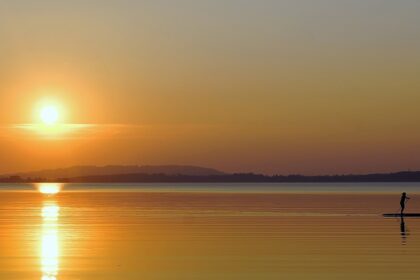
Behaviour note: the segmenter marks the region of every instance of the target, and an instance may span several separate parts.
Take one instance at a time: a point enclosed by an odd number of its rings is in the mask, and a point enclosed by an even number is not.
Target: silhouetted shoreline
[[[370,174],[362,175],[325,175],[315,176],[293,175],[275,175],[271,176],[251,173],[226,174],[220,175],[187,175],[149,174],[139,173],[127,174],[105,175],[94,175],[65,178],[46,178],[38,177],[34,178],[17,176],[12,176],[0,178],[0,182],[5,183],[22,183],[45,182],[52,181],[57,182],[80,183],[249,183],[335,183],[380,182],[420,182],[420,171],[407,171],[403,172]]]

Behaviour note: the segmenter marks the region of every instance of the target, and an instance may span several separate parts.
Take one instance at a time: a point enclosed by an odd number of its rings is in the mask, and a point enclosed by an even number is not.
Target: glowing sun
[[[47,125],[51,125],[56,124],[59,118],[59,112],[57,108],[57,107],[50,105],[51,106],[46,106],[41,109],[40,112],[40,117],[43,123]]]

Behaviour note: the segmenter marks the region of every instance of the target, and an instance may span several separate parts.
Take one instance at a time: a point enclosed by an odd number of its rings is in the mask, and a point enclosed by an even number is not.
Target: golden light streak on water
[[[41,251],[41,266],[42,276],[41,280],[56,280],[58,274],[59,266],[59,236],[58,223],[59,213],[60,207],[54,202],[46,202],[43,207],[41,213],[43,220],[42,228]]]

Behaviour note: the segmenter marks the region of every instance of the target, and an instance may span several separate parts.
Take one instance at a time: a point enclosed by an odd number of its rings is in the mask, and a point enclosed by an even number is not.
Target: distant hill
[[[225,173],[215,169],[195,166],[167,165],[158,166],[146,165],[142,166],[132,165],[110,165],[106,166],[75,166],[66,168],[42,170],[38,171],[9,174],[1,177],[18,176],[22,178],[41,178],[49,180],[53,180],[59,178],[67,178],[91,176],[102,176],[132,174],[134,173],[149,174],[182,175],[201,176],[224,175]]]
[[[273,183],[333,183],[382,182],[420,182],[420,172],[398,172],[394,173],[375,174],[357,175],[334,175],[314,176],[292,175],[278,175],[270,176],[259,174],[250,173],[232,174],[200,175],[183,175],[179,174],[175,175],[161,174],[144,174],[140,173],[107,175],[99,176],[85,176],[69,178],[61,178],[61,182],[89,182],[93,183],[124,182],[128,183],[141,182],[159,183],[168,182],[203,182],[201,183],[210,182],[218,183],[225,182],[230,182],[245,183],[250,182]]]
[[[276,175],[270,176],[261,174],[249,173],[243,173],[231,174],[222,172],[215,169],[193,166],[179,166],[175,165],[155,166],[116,166],[77,166],[68,168],[45,170],[32,172],[11,174],[6,176],[0,177],[0,182],[40,182],[44,181],[106,183],[136,183],[147,182],[151,183],[176,182],[182,183],[189,182],[230,182],[245,183],[250,182],[273,183],[330,183],[385,182],[420,182],[420,171],[409,171],[390,173],[339,175],[322,175],[316,176],[294,175]]]

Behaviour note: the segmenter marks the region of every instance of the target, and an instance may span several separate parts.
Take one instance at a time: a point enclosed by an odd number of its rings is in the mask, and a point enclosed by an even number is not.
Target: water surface
[[[0,279],[70,280],[75,279],[309,279],[418,279],[420,272],[420,219],[383,218],[381,213],[398,211],[400,191],[407,191],[412,198],[409,202],[407,212],[420,212],[420,184],[120,184],[71,184],[63,186],[58,194],[41,193],[34,185],[0,185]]]

